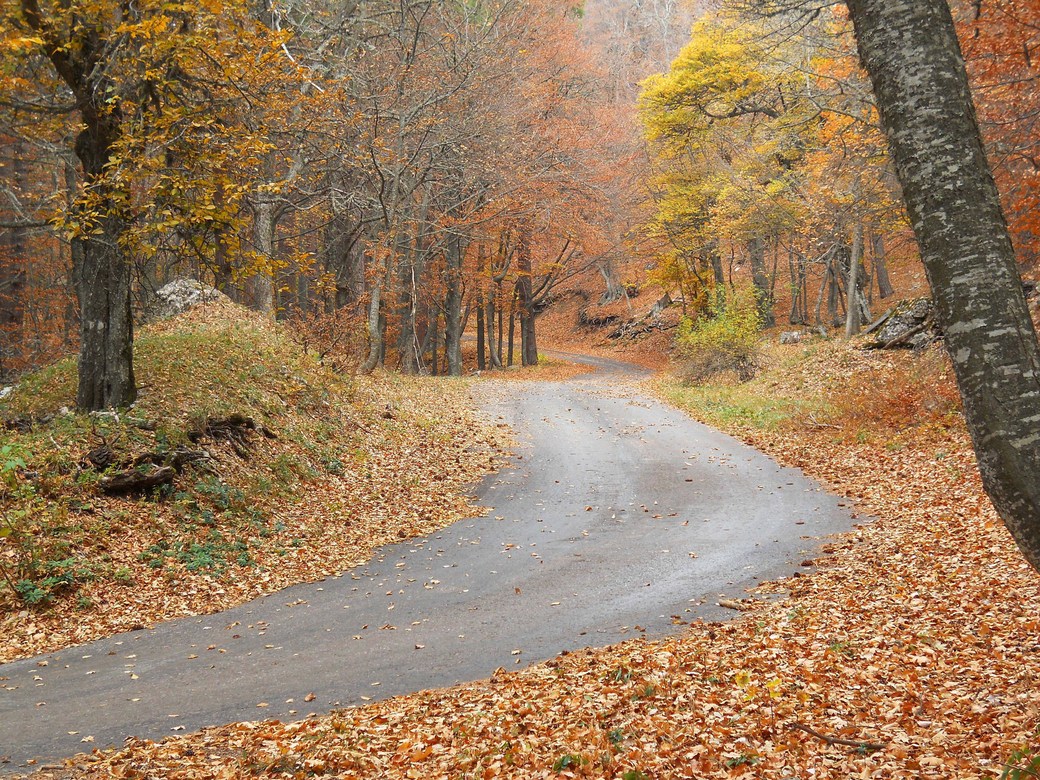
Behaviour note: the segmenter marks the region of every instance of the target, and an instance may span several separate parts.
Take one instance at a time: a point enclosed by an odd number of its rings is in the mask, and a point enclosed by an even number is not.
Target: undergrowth
[[[327,423],[338,415],[334,407],[350,405],[352,383],[326,370],[276,328],[243,312],[227,309],[212,316],[196,315],[142,330],[135,344],[135,366],[140,387],[139,401],[125,413],[74,413],[75,361],[72,357],[27,377],[0,406],[0,414],[9,430],[0,456],[0,540],[0,603],[42,606],[94,580],[125,583],[128,576],[107,543],[148,518],[140,532],[155,538],[139,560],[156,570],[175,569],[218,574],[255,563],[251,554],[272,524],[263,507],[269,498],[318,473],[319,465],[303,462],[252,434],[247,450],[230,457],[225,444],[204,437],[208,421],[241,414],[292,442],[307,445],[317,460],[335,461],[340,451]],[[161,487],[122,501],[101,496],[96,485],[107,472],[90,462],[91,453],[103,449],[114,464],[125,463],[144,452],[164,453],[197,442],[212,456],[187,469],[174,486]]]
[[[221,609],[275,588],[343,570],[381,543],[440,527],[467,503],[460,486],[485,474],[495,462],[482,429],[460,409],[465,387],[386,376],[362,379],[339,374],[301,343],[296,333],[229,304],[214,304],[141,330],[134,346],[140,400],[126,411],[85,414],[74,410],[76,360],[68,359],[26,377],[0,405],[0,632],[8,635],[1,645],[37,651],[130,627],[145,620]],[[161,461],[185,450],[199,456],[179,469],[174,482],[121,495],[102,490],[113,474],[133,474],[144,455]],[[428,497],[415,487],[440,478],[442,491]],[[440,473],[447,462],[456,464],[450,476]]]
[[[963,426],[959,396],[945,352],[938,346],[921,353],[864,351],[852,342],[812,342],[807,345],[789,346],[762,344],[759,351],[763,370],[753,379],[744,383],[717,376],[713,381],[689,386],[683,369],[661,383],[661,390],[672,403],[695,412],[700,419],[723,428],[734,426],[782,432],[812,429],[826,432],[836,439],[863,443],[868,440],[896,447],[902,432],[927,428],[940,431]]]

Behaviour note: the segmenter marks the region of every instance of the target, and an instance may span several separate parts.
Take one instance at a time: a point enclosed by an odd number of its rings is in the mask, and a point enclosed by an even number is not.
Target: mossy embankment
[[[300,581],[313,580],[364,561],[378,544],[432,531],[469,512],[466,487],[496,466],[500,451],[499,430],[474,418],[464,383],[383,376],[360,378],[335,374],[295,342],[288,331],[231,304],[211,304],[142,330],[134,347],[140,398],[133,408],[118,413],[84,414],[73,411],[76,361],[68,359],[26,378],[0,403],[2,491],[0,539],[0,662],[51,650],[176,616],[213,612]],[[133,490],[113,490],[113,477],[139,483]]]

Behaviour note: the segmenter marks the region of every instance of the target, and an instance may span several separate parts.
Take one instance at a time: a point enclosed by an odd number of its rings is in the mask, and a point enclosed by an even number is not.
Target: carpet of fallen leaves
[[[75,593],[33,610],[0,599],[0,663],[60,649],[124,631],[140,629],[165,619],[220,611],[297,583],[317,580],[367,561],[377,546],[437,530],[460,518],[481,513],[468,496],[473,484],[498,467],[508,443],[505,431],[477,418],[465,382],[411,379],[389,374],[355,378],[331,391],[316,385],[331,378],[314,364],[311,374],[286,377],[287,391],[271,392],[281,410],[266,420],[278,439],[252,435],[247,458],[218,442],[206,442],[216,490],[240,490],[238,501],[262,512],[264,526],[243,523],[222,529],[220,517],[212,523],[228,538],[249,539],[248,564],[201,572],[171,559],[157,570],[148,549],[185,532],[174,502],[92,496],[82,523],[89,523],[79,552],[91,559],[105,558],[105,571],[120,571],[119,580],[101,577],[78,584]],[[266,337],[268,327],[253,315],[229,304],[203,307],[149,329],[151,337],[193,329],[220,339],[229,328],[259,327]],[[292,395],[308,383],[329,396],[312,408],[296,406]],[[173,380],[146,375],[141,382],[155,393],[179,386]],[[210,530],[203,526],[182,539],[204,543]],[[191,405],[170,397],[152,406],[181,409]],[[292,356],[293,346],[277,335],[276,346]],[[195,476],[188,475],[179,490],[190,490]],[[214,381],[201,369],[194,382]],[[72,458],[79,460],[93,443],[86,443]]]
[[[423,778],[997,778],[1017,749],[1040,750],[1040,580],[1019,555],[982,492],[964,429],[946,415],[943,423],[908,427],[882,441],[861,442],[833,416],[766,429],[749,425],[731,425],[732,432],[844,493],[864,521],[857,531],[834,539],[816,560],[803,562],[803,573],[762,587],[753,607],[728,624],[694,623],[680,635],[663,641],[636,640],[612,647],[567,654],[517,673],[500,672],[487,681],[395,699],[297,723],[240,723],[154,743],[132,740],[121,750],[82,757],[45,777],[210,778],[264,777]],[[887,381],[909,369],[905,358],[866,361],[837,350],[764,377],[761,387],[804,389],[804,377],[814,377],[820,394],[872,370]]]

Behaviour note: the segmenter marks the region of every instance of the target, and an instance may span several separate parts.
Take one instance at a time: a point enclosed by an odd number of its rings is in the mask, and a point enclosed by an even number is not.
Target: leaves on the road
[[[89,504],[72,491],[84,489],[48,475],[62,522],[54,529],[39,519],[41,539],[64,537],[65,550],[73,547],[84,571],[73,596],[56,600],[44,609],[27,609],[0,587],[0,662],[58,649],[120,632],[144,629],[167,618],[217,612],[290,585],[336,575],[369,559],[376,546],[439,530],[456,519],[481,513],[466,496],[470,486],[500,464],[508,432],[476,418],[466,385],[385,375],[347,380],[332,373],[290,341],[280,329],[240,308],[213,304],[151,327],[140,339],[142,381],[149,384],[134,412],[176,427],[187,414],[203,414],[211,404],[251,404],[266,426],[277,429],[277,438],[252,435],[246,459],[223,441],[206,444],[212,457],[205,472],[187,473],[166,500],[89,495]],[[78,462],[94,444],[103,422],[89,420],[51,459]],[[61,431],[34,433],[42,443],[81,422],[79,417],[61,418]],[[151,437],[153,432],[119,429],[119,436]],[[228,366],[247,377],[237,383]],[[389,404],[395,412],[388,419],[383,413]]]

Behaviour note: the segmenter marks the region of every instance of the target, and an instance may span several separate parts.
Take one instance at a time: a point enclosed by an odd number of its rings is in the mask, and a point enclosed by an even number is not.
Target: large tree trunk
[[[848,0],[863,63],[870,74],[882,119],[951,356],[985,489],[1029,562],[1040,571],[1040,347],[1023,294],[1010,237],[981,140],[964,65],[949,7],[943,0]]]
[[[82,265],[77,273],[81,340],[78,363],[79,376],[76,405],[85,410],[98,410],[110,407],[127,407],[137,399],[132,360],[133,328],[130,301],[131,270],[119,244],[122,227],[121,221],[113,214],[99,219],[101,233],[80,239]]]
[[[248,285],[255,309],[270,318],[274,319],[275,311],[273,268],[275,249],[275,234],[277,226],[276,203],[268,193],[258,193],[255,197],[253,205],[253,240],[258,266],[249,280]]]
[[[91,107],[83,109],[85,128],[77,138],[75,152],[82,164],[86,183],[94,186],[101,196],[95,208],[97,228],[92,234],[74,239],[79,249],[72,254],[81,263],[74,271],[80,308],[80,347],[78,365],[77,405],[83,410],[98,410],[110,407],[126,407],[134,402],[137,396],[133,367],[133,324],[131,310],[131,267],[120,244],[124,225],[108,186],[103,180],[105,167],[120,133],[118,113]]]

